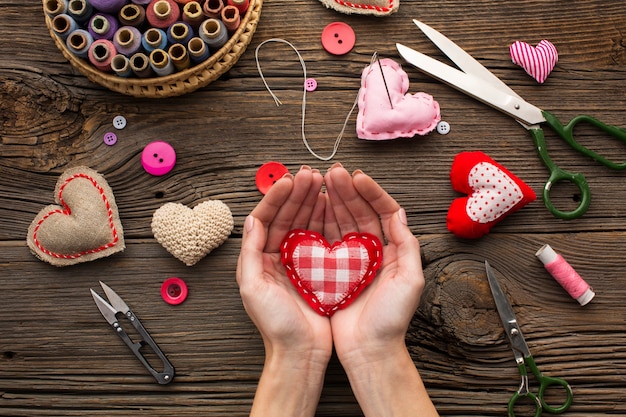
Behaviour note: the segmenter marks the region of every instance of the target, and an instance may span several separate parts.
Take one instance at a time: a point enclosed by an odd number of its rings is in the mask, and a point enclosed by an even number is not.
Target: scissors
[[[591,199],[590,189],[583,174],[569,172],[557,166],[548,155],[544,133],[539,124],[545,123],[572,148],[585,155],[612,169],[619,170],[626,168],[626,161],[621,163],[614,162],[585,147],[577,142],[574,137],[574,127],[581,122],[586,122],[622,141],[626,141],[626,130],[606,124],[592,117],[585,115],[577,115],[565,126],[552,114],[528,103],[497,77],[457,45],[439,32],[418,20],[413,21],[430,40],[456,64],[461,70],[454,68],[399,43],[396,46],[401,56],[407,61],[427,74],[486,104],[491,106],[512,117],[531,133],[536,148],[543,163],[551,172],[542,192],[544,203],[550,212],[556,217],[569,220],[582,216],[588,209]],[[550,191],[553,185],[562,181],[570,182],[577,186],[580,192],[580,203],[573,211],[561,211],[554,206],[550,198]]]
[[[126,303],[108,286],[102,282],[99,282],[111,304],[106,301],[92,289],[90,290],[95,302],[101,313],[119,336],[133,352],[150,373],[152,374],[159,384],[166,384],[172,381],[175,373],[174,368],[136,316]],[[142,338],[140,342],[135,343],[123,329],[117,317],[118,312],[123,314],[130,322]],[[152,349],[163,363],[164,367],[162,372],[156,371],[140,350],[147,345]]]
[[[573,398],[572,389],[564,379],[544,376],[537,367],[523,336],[510,303],[501,288],[489,263],[485,261],[487,276],[497,309],[512,348],[521,377],[521,382],[518,389],[511,398],[508,405],[508,417],[515,417],[514,409],[515,405],[520,398],[526,397],[531,399],[535,407],[535,417],[539,417],[543,410],[553,414],[561,413],[567,410],[571,405]],[[554,407],[545,402],[544,397],[546,391],[549,386],[558,386],[563,387],[566,393],[566,400],[560,406]],[[529,389],[528,373],[526,367],[528,367],[540,384],[538,394],[531,393]]]

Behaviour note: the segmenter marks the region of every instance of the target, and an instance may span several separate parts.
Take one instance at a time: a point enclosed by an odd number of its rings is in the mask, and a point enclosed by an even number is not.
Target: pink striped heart
[[[551,72],[558,61],[558,55],[556,47],[550,42],[546,40],[541,40],[535,48],[525,42],[519,41],[514,42],[510,47],[510,54],[513,63],[520,66],[539,83],[543,83]]]

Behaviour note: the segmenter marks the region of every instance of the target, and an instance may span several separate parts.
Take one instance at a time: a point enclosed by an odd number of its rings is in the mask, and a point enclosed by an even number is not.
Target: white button
[[[450,124],[444,121],[440,121],[437,126],[437,132],[443,135],[448,134],[450,131]]]
[[[118,115],[113,120],[113,126],[118,129],[122,129],[126,127],[127,122],[124,116]]]

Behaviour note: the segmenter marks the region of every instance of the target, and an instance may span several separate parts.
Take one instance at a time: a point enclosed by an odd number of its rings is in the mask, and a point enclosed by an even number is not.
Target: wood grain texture
[[[450,201],[459,196],[450,188],[449,167],[455,155],[466,150],[482,150],[540,192],[547,177],[527,132],[508,117],[426,76],[403,62],[394,50],[396,41],[446,60],[410,21],[416,17],[447,34],[530,102],[553,112],[564,121],[583,111],[611,124],[625,126],[626,92],[626,19],[623,2],[591,0],[505,2],[490,0],[402,0],[399,12],[387,18],[340,15],[315,0],[265,0],[256,36],[238,63],[219,80],[189,95],[163,100],[135,99],[111,92],[85,79],[66,62],[48,35],[40,2],[0,0],[0,280],[3,298],[0,310],[0,416],[247,416],[265,357],[261,337],[243,310],[234,276],[243,220],[261,198],[253,182],[257,168],[269,160],[281,161],[294,173],[302,163],[324,170],[336,161],[374,176],[407,210],[412,231],[420,238],[427,286],[406,338],[408,346],[440,413],[446,416],[502,416],[519,380],[517,370],[498,318],[484,272],[483,261],[488,258],[511,301],[537,363],[546,374],[567,378],[574,391],[574,403],[567,416],[626,415],[626,278],[624,274],[626,239],[625,172],[612,171],[575,152],[549,133],[547,140],[551,156],[561,166],[584,173],[592,191],[592,204],[586,215],[574,221],[557,220],[538,200],[497,225],[490,234],[477,241],[462,241],[447,232],[445,218]],[[282,44],[267,44],[259,53],[265,79],[284,104],[278,109],[259,78],[254,58],[256,45],[268,38],[282,38],[296,45],[307,65],[307,74],[318,81],[318,89],[307,96],[306,133],[311,147],[320,155],[328,155],[358,92],[361,72],[375,51],[402,63],[411,80],[410,92],[426,91],[436,97],[452,132],[378,143],[356,139],[353,113],[334,161],[320,162],[307,152],[300,137],[302,71],[294,51]],[[39,210],[52,202],[56,179],[68,166],[88,165],[105,176],[116,196],[128,248],[120,255],[66,268],[56,268],[35,259],[25,245],[26,229]],[[153,238],[150,226],[152,213],[166,201],[194,205],[207,198],[223,200],[232,209],[236,227],[228,241],[190,269],[171,256]],[[159,387],[103,320],[87,291],[103,280],[125,298],[177,369],[174,383]],[[581,308],[546,272],[533,253],[548,242],[593,286],[598,296],[588,305]],[[534,44],[545,38],[556,44],[561,59],[545,84],[539,85],[510,61],[508,45],[518,39]],[[362,416],[339,362],[331,360],[317,416]],[[141,149],[152,140],[168,140],[177,151],[178,166],[166,177],[150,177],[140,166]],[[357,46],[346,56],[329,56],[318,41],[325,24],[339,20],[349,23],[357,34]],[[583,125],[576,133],[580,142],[619,161],[626,157],[626,148]],[[158,292],[162,281],[171,276],[183,277],[190,289],[189,299],[179,306],[165,305]],[[116,145],[108,148],[101,139],[118,113],[129,120]],[[574,207],[578,191],[567,186],[554,189],[557,205]]]

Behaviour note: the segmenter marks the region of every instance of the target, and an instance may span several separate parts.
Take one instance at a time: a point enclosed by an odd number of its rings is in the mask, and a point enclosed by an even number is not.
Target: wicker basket
[[[262,0],[250,0],[249,8],[241,20],[240,26],[223,47],[211,55],[207,60],[188,69],[165,76],[148,78],[126,78],[100,71],[85,60],[78,57],[69,51],[63,40],[53,32],[50,17],[45,16],[46,24],[55,43],[66,59],[85,76],[90,80],[113,91],[136,97],[161,98],[177,96],[192,92],[214,81],[231,68],[245,51],[251,41],[260,17],[262,5]]]

